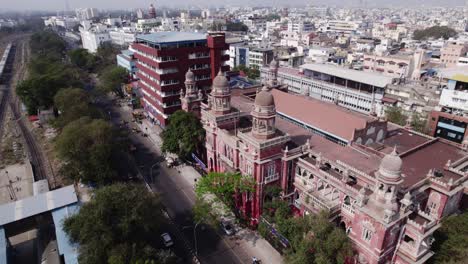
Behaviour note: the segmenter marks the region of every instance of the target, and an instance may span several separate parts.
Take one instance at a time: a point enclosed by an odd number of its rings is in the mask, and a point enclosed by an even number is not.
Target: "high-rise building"
[[[149,18],[156,18],[156,11],[154,6],[152,5],[154,4],[150,4],[149,11]]]
[[[198,97],[198,91],[203,94],[209,92],[212,80],[221,68],[222,72],[229,70],[227,63],[229,56],[226,51],[229,47],[225,42],[225,33],[215,33],[205,34],[181,32],[157,32],[152,34],[138,35],[131,48],[137,61],[139,83],[143,93],[143,105],[149,117],[157,124],[163,127],[167,126],[167,120],[170,115],[181,108],[181,93],[187,84],[192,88],[196,86]],[[186,74],[190,68],[190,83],[184,83],[187,78]],[[187,94],[192,95],[192,91],[188,91]]]

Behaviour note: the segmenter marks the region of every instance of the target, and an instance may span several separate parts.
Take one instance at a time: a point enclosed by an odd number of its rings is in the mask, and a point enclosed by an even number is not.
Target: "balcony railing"
[[[352,205],[350,205],[343,203],[341,207],[343,212],[348,214],[350,215],[354,215],[355,211],[355,210]]]

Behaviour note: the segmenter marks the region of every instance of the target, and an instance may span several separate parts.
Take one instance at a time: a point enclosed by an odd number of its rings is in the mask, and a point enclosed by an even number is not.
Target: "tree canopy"
[[[58,155],[64,163],[61,170],[64,176],[75,181],[81,180],[86,183],[91,182],[101,185],[111,183],[118,179],[118,174],[117,169],[119,165],[119,156],[125,148],[125,144],[118,131],[114,130],[111,124],[101,119],[92,119],[88,117],[81,117],[81,118],[71,122],[65,126],[56,140],[55,145]]]
[[[161,134],[163,142],[162,147],[163,151],[177,154],[182,158],[188,158],[196,150],[200,143],[204,141],[205,132],[199,119],[191,113],[186,112],[182,110],[178,110],[169,117],[169,123],[165,130]]]
[[[435,264],[444,263],[449,263],[460,264],[465,263],[468,258],[468,212],[462,213],[464,214],[450,216],[442,221],[442,227],[437,230],[434,234],[435,242],[431,248],[436,252],[430,262]]]
[[[410,124],[412,129],[418,132],[423,133],[427,133],[428,128],[427,125],[427,119],[428,117],[415,112],[416,113],[413,113]]]
[[[88,71],[92,71],[95,67],[97,63],[97,57],[90,53],[85,49],[75,49],[69,52],[69,54],[70,60],[72,64],[84,70]]]
[[[100,76],[100,88],[103,92],[107,93],[108,92],[114,92],[118,94],[122,93],[121,92],[121,84],[127,82],[128,78],[128,73],[125,68],[119,66],[113,65],[106,67],[101,73]]]
[[[174,255],[163,251],[157,248],[161,224],[165,221],[160,209],[161,205],[158,197],[151,193],[141,185],[116,184],[96,189],[94,198],[90,202],[83,204],[78,213],[65,220],[64,228],[72,241],[80,244],[79,251],[79,262],[83,264],[94,264],[109,263],[114,264],[137,263],[175,263]]]
[[[231,70],[236,71],[240,71],[244,72],[247,76],[247,77],[252,79],[256,79],[260,77],[260,72],[258,69],[246,67],[245,65],[238,65]]]
[[[426,28],[422,30],[415,30],[413,34],[413,38],[416,40],[425,40],[430,38],[439,39],[439,38],[448,39],[457,35],[457,32],[453,29],[449,27],[445,26],[431,26],[433,27]]]
[[[206,176],[199,179],[196,185],[195,191],[198,197],[208,194],[213,194],[219,199],[226,205],[233,209],[234,205],[234,194],[241,194],[247,192],[251,192],[255,190],[255,183],[254,179],[250,176],[244,176],[238,173],[226,173],[210,172]]]
[[[62,58],[65,50],[65,45],[60,37],[53,32],[44,31],[32,35],[30,41],[31,49],[33,56],[28,65],[29,74],[27,79],[19,83],[16,89],[18,95],[27,108],[29,114],[36,114],[39,109],[46,109],[53,106],[53,99],[58,90],[68,87],[82,87],[82,76],[80,72],[64,62]]]
[[[92,106],[89,96],[87,92],[80,88],[65,88],[67,89],[62,89],[57,92],[54,98],[54,104],[59,112],[59,117],[53,122],[57,127],[62,128],[69,123],[82,117],[87,116],[91,118],[98,118],[103,116],[96,107]]]
[[[405,125],[407,120],[407,116],[403,114],[401,108],[397,107],[388,107],[385,112],[387,120],[393,123],[403,126]]]

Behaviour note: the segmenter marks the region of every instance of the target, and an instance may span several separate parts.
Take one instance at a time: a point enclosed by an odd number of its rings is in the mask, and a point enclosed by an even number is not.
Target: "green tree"
[[[66,125],[56,140],[55,145],[58,155],[64,163],[61,170],[63,175],[69,179],[76,181],[81,180],[86,183],[90,182],[94,182],[100,185],[107,184],[118,180],[117,168],[119,167],[119,157],[125,147],[126,142],[121,139],[118,131],[114,130],[111,124],[101,119],[92,119],[88,117],[83,117]]]
[[[292,247],[287,254],[285,262],[293,264],[297,263],[306,264],[310,263],[325,264],[340,264],[345,263],[346,258],[352,256],[352,246],[350,241],[344,231],[338,228],[331,223],[328,218],[328,214],[323,212],[317,215],[306,216],[303,218],[298,218],[294,228],[288,227],[293,230],[294,238],[287,237],[292,243]]]
[[[54,32],[50,30],[44,30],[31,35],[29,44],[30,44],[31,51],[33,55],[41,55],[43,56],[49,54],[58,54],[63,55],[66,49],[66,43],[59,35]]]
[[[59,117],[53,122],[57,127],[62,128],[69,123],[83,117],[87,116],[91,118],[98,118],[102,117],[102,115],[97,108],[93,107],[90,101],[89,94],[82,89],[78,88],[69,88],[65,89],[62,89],[58,91],[54,98],[54,104],[56,108],[59,112]]]
[[[96,65],[97,61],[96,57],[85,49],[75,49],[69,52],[69,54],[70,60],[72,64],[84,70],[88,71],[92,71]]]
[[[169,117],[169,123],[165,130],[161,133],[162,141],[163,141],[162,148],[163,152],[168,152],[177,154],[182,158],[189,158],[190,156],[204,140],[205,132],[199,119],[191,113],[186,112],[182,110],[178,110]]]
[[[397,107],[390,107],[385,110],[387,120],[393,123],[403,126],[406,124],[407,116],[405,116],[402,112],[401,108]]]
[[[105,69],[110,66],[115,65],[115,61],[116,57],[120,52],[120,49],[109,42],[103,42],[98,48],[96,52],[96,55],[99,60],[100,68],[101,69]]]
[[[208,194],[212,194],[223,203],[231,208],[234,208],[235,195],[239,195],[243,193],[255,191],[255,183],[254,179],[250,176],[244,176],[238,173],[225,173],[211,172],[204,177],[200,178],[197,182],[195,191],[198,197],[202,197]]]
[[[246,67],[245,65],[238,65],[231,70],[236,71],[240,71],[244,72],[247,76],[247,77],[252,79],[256,79],[260,77],[260,72],[258,69]]]
[[[435,242],[432,247],[435,252],[435,256],[431,259],[431,263],[439,264],[440,263],[449,263],[460,264],[465,263],[468,258],[468,212],[462,213],[464,214],[450,216],[442,221],[442,227],[437,230],[434,234]]]
[[[413,34],[413,38],[416,40],[424,40],[429,38],[440,39],[438,38],[448,39],[457,36],[457,32],[453,29],[449,27],[445,26],[431,26],[433,27],[426,28],[422,30],[415,30]]]
[[[162,252],[156,247],[161,225],[165,220],[161,212],[161,205],[158,197],[148,191],[142,185],[114,184],[96,190],[93,199],[81,207],[78,213],[65,220],[64,228],[72,241],[80,244],[79,251],[79,262],[85,264],[109,263],[113,264],[136,263],[176,263],[170,260],[175,257],[167,252]]]
[[[126,83],[128,80],[128,73],[125,68],[119,66],[114,65],[110,66],[109,66],[105,69],[104,69],[100,75],[100,84],[99,88],[104,92],[106,93],[111,92],[115,92],[116,94],[120,94],[122,93],[121,88],[122,83]]]
[[[427,116],[423,116],[420,114],[415,112],[412,116],[410,126],[411,124],[412,129],[418,132],[423,133],[427,133]]]
[[[192,209],[195,224],[196,223],[204,223],[209,225],[213,227],[217,227],[219,223],[219,217],[220,217],[214,209],[213,211],[214,205],[214,203],[212,202],[207,201],[201,197],[197,197],[194,205]]]

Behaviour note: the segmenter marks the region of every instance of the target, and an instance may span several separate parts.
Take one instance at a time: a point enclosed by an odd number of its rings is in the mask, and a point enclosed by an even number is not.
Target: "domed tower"
[[[374,191],[370,198],[375,205],[374,209],[379,207],[382,212],[381,216],[386,223],[392,221],[397,214],[399,210],[397,199],[397,195],[400,185],[403,181],[401,173],[403,163],[397,152],[395,147],[391,153],[386,155],[382,160],[378,170],[375,174],[377,179],[377,183]]]
[[[154,4],[150,4],[149,11],[149,18],[156,18],[156,11],[154,6],[152,5]]]
[[[252,124],[253,122],[252,131],[252,135],[259,139],[267,139],[272,138],[275,134],[275,120],[276,112],[274,98],[273,96],[266,86],[263,86],[261,91],[257,93],[254,104],[254,108],[252,112]]]
[[[189,69],[185,76],[185,95],[183,90],[181,90],[181,95],[180,97],[182,106],[182,110],[187,112],[191,112],[195,114],[195,116],[200,117],[200,105],[203,98],[201,91],[197,91],[194,73]]]
[[[273,87],[277,85],[278,85],[277,77],[279,65],[278,61],[274,58],[270,63],[269,65],[268,76],[268,80],[267,84],[269,87]]]
[[[185,77],[185,82],[184,82],[186,90],[185,91],[186,95],[196,95],[197,91],[196,92],[195,81],[195,76],[193,72],[189,69],[186,74]]]
[[[230,90],[229,83],[227,79],[224,75],[220,69],[217,75],[213,80],[213,82],[210,101],[209,102],[212,110],[217,114],[226,114],[231,111],[230,96]]]

